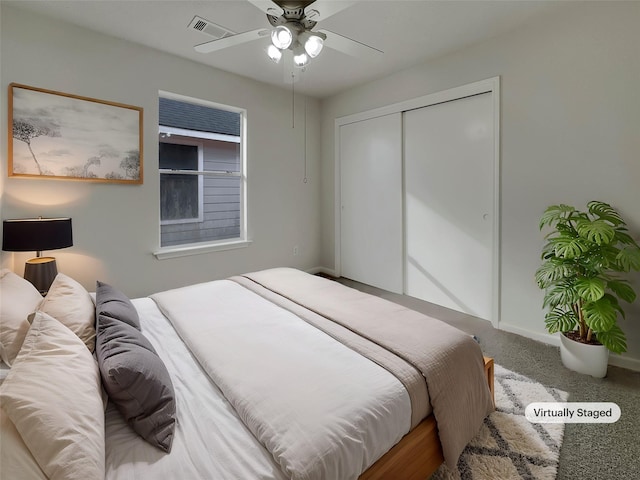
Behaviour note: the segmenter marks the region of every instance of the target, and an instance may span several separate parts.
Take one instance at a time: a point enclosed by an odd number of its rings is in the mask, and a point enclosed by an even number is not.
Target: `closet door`
[[[405,203],[406,213],[406,294],[414,297],[492,321],[493,289],[494,201],[494,138],[492,93],[486,93],[404,112]]]
[[[341,178],[341,190],[340,255],[342,276],[397,293],[403,293],[403,227],[402,204],[402,119],[401,112],[339,126],[339,147]]]

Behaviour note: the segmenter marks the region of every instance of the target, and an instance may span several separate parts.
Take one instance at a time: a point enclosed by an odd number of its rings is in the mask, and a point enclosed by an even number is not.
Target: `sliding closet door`
[[[492,321],[493,290],[494,194],[494,139],[492,93],[486,93],[405,112],[404,121],[406,232],[406,294],[443,306]]]
[[[343,125],[339,128],[339,155],[341,175],[341,191],[340,254],[342,276],[397,293],[403,293],[402,160],[402,118],[401,113],[388,115]]]

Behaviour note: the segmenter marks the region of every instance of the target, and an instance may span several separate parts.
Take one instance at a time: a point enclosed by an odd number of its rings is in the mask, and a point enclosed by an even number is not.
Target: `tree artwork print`
[[[91,181],[141,184],[143,179],[142,146],[142,108],[15,84],[10,84],[9,129],[9,176],[39,177],[86,180]]]

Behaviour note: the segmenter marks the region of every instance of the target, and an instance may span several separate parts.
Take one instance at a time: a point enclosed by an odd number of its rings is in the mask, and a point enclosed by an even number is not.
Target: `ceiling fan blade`
[[[271,15],[278,17],[283,14],[283,9],[276,4],[270,0],[247,0],[252,4],[265,13]]]
[[[330,0],[317,0],[305,8],[305,13],[308,18],[316,22],[322,21],[339,12],[351,6],[355,3],[354,1]],[[314,11],[318,13],[311,13]]]
[[[344,36],[327,30],[317,30],[320,32],[326,34],[325,46],[341,52],[355,57],[380,55],[384,53],[383,51],[371,46]]]
[[[200,44],[194,47],[195,51],[201,53],[209,53],[244,43],[262,38],[265,36],[269,35],[269,30],[265,29],[257,29],[254,30],[225,37]]]

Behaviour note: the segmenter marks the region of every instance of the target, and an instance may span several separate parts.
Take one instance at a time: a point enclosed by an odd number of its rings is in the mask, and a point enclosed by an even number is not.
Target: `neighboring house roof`
[[[206,132],[216,133],[229,135],[240,136],[240,114],[199,105],[192,104],[160,97],[159,100],[159,124],[164,126]]]

